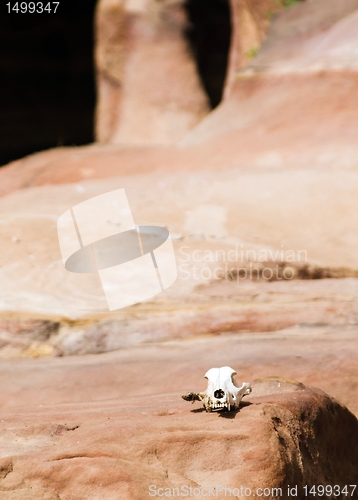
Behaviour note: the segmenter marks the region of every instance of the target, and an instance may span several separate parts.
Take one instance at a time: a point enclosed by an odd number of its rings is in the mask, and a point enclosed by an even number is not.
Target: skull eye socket
[[[214,397],[217,399],[221,399],[223,398],[225,393],[224,392],[222,389],[219,389],[214,392]]]

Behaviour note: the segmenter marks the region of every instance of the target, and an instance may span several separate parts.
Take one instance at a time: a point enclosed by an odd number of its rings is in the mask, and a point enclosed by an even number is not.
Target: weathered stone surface
[[[173,144],[182,138],[209,113],[208,99],[202,87],[195,62],[185,35],[189,25],[185,2],[168,0],[164,2],[142,1],[102,0],[98,3],[96,17],[96,57],[98,98],[96,116],[96,130],[97,140],[102,143],[117,143],[134,145]],[[246,2],[233,0],[231,4],[233,30],[226,84],[228,94],[237,68],[245,66],[250,60],[250,51],[258,49],[267,32],[271,16],[282,8],[281,4],[272,0]]]
[[[107,351],[144,341],[227,331],[271,331],[302,323],[357,324],[357,247],[356,170],[347,171],[343,178],[337,171],[277,171],[261,172],[226,170],[221,172],[191,172],[126,176],[62,186],[47,186],[19,191],[0,199],[1,211],[4,215],[1,228],[1,311],[0,332],[2,356],[82,353]],[[121,187],[125,188],[137,224],[153,223],[169,227],[173,237],[178,269],[178,280],[170,289],[145,303],[110,314],[97,275],[81,275],[67,272],[61,260],[56,229],[57,218],[70,207],[92,196]],[[248,275],[243,278],[242,273],[250,269],[250,260],[263,260],[255,263],[266,276],[285,265],[290,273],[285,281],[280,274],[273,281]],[[315,193],[319,184],[321,191],[320,197]],[[23,329],[24,321],[33,326]],[[48,338],[44,338],[44,331],[50,331]]]
[[[355,19],[358,4],[357,0],[330,0],[328,5],[327,0],[319,0],[298,2],[288,8],[282,8],[287,4],[284,0],[280,2],[231,0],[233,33],[225,95],[225,99],[230,99],[237,77],[243,74],[261,73],[308,73],[320,71],[356,69],[354,50],[356,44]]]
[[[357,44],[357,33],[356,29],[358,4],[356,0],[332,1],[329,9],[322,8],[325,3],[320,0],[309,2],[300,2],[278,13],[271,25],[257,57],[245,66],[239,56],[231,62],[230,81],[224,102],[183,139],[180,145],[187,147],[197,145],[204,147],[209,157],[213,158],[217,151],[226,151],[221,162],[227,165],[226,158],[235,159],[237,165],[248,165],[269,168],[282,168],[286,166],[331,167],[351,168],[356,166],[357,153],[354,139],[357,135],[357,118],[354,111],[357,107],[357,70],[355,52]]]
[[[3,410],[2,415],[0,496],[18,500],[30,499],[65,500],[106,498],[141,499],[148,496],[150,487],[179,488],[183,485],[194,488],[214,487],[221,484],[229,488],[282,488],[282,496],[275,489],[267,498],[289,498],[287,491],[288,485],[297,487],[303,497],[303,486],[316,484],[355,484],[357,480],[356,464],[358,457],[357,442],[351,439],[358,431],[358,421],[347,409],[321,391],[281,379],[253,382],[253,393],[239,412],[208,414],[191,408],[174,390],[163,394],[161,384],[155,386],[147,379],[147,396],[139,398],[122,389],[124,398],[87,402],[20,406]],[[217,496],[224,499],[224,491]]]
[[[98,141],[103,143],[118,143],[134,145],[169,144],[177,142],[192,128],[199,123],[209,111],[207,98],[201,86],[194,62],[184,36],[187,21],[183,2],[166,1],[162,2],[129,2],[102,0],[97,6],[97,38],[96,59],[98,71],[97,136]]]
[[[266,37],[272,19],[277,12],[281,10],[283,6],[283,2],[272,0],[230,0],[232,21],[232,38],[231,42],[229,63],[224,94],[224,98],[228,99],[235,81],[236,71],[247,66],[258,52],[263,41]]]
[[[356,368],[358,362],[356,326],[352,325],[303,325],[276,332],[266,333],[235,333],[216,335],[208,334],[192,338],[172,340],[164,343],[149,343],[104,354],[55,358],[2,360],[0,369],[2,390],[0,396],[0,404],[2,408],[19,405],[58,404],[71,401],[78,402],[115,398],[122,400],[129,394],[138,397],[149,394],[156,389],[162,393],[177,391],[181,394],[191,390],[205,390],[206,384],[203,376],[209,367],[231,365],[237,372],[237,379],[248,381],[273,375],[317,386],[338,399],[358,415],[357,383]]]
[[[140,341],[194,335],[206,332],[274,330],[301,323],[357,323],[356,293],[357,245],[356,171],[348,171],[343,179],[339,172],[276,171],[256,173],[225,170],[221,173],[209,172],[140,175],[85,182],[71,185],[35,188],[19,191],[0,200],[3,216],[1,236],[1,332],[2,346],[10,356],[9,344],[21,352],[29,348],[34,352],[47,342],[42,333],[42,322],[59,326],[51,330],[51,343],[63,354],[105,351]],[[178,268],[178,278],[175,284],[164,293],[140,305],[109,314],[99,279],[94,275],[79,275],[66,271],[61,260],[56,229],[57,218],[68,208],[85,199],[118,188],[125,187],[136,223],[168,225],[173,235]],[[259,266],[280,268],[290,253],[292,262],[286,264],[298,276],[299,267],[311,263],[341,279],[307,280],[258,280],[242,279],[240,272],[249,266],[253,255],[260,259],[263,251],[268,253]],[[26,333],[21,326],[22,317],[31,319],[34,329]],[[321,186],[321,197],[313,196],[317,185]],[[67,336],[72,330],[73,338],[68,343]],[[170,310],[172,322],[165,316]]]
[[[270,26],[265,40],[258,55],[243,72],[288,73],[304,73],[308,75],[313,72],[320,72],[357,70],[357,63],[355,54],[358,38],[356,31],[358,0],[330,1],[330,8],[326,10],[327,4],[324,0],[316,0],[305,3],[298,3],[291,7],[280,12]]]
[[[357,124],[357,79],[355,51],[356,39],[355,23],[357,7],[356,0],[331,0],[328,8],[322,8],[322,0],[302,2],[281,11],[271,24],[270,31],[257,57],[244,70],[235,59],[230,64],[231,80],[223,103],[211,113],[180,142],[180,146],[135,148],[130,140],[132,147],[102,146],[97,145],[81,148],[63,148],[30,156],[0,171],[0,193],[5,194],[21,187],[46,184],[75,182],[81,180],[156,171],[171,171],[237,168],[275,169],[300,168],[356,168],[358,155],[356,150]],[[117,68],[116,64],[108,62],[121,53],[114,49],[107,58],[105,49],[98,65]],[[116,123],[117,118],[110,118],[118,107],[109,104],[110,111],[102,113],[105,121]],[[263,24],[259,30],[262,36],[266,29]],[[138,97],[142,111],[147,108]],[[142,77],[143,85],[152,79]],[[160,93],[163,100],[168,94],[164,91]],[[170,92],[178,88],[169,84]],[[110,3],[113,8],[122,4]]]
[[[356,1],[332,2],[323,11],[321,0],[313,0],[282,11],[257,58],[246,72],[240,71],[224,103],[178,145],[160,148],[93,145],[83,148],[63,148],[27,157],[1,170],[0,299],[0,371],[1,393],[0,500],[146,499],[150,483],[163,487],[223,485],[283,489],[280,498],[288,498],[287,486],[297,486],[303,499],[303,484],[357,484],[357,419],[344,407],[320,391],[306,386],[318,386],[358,415],[357,384],[357,221],[357,91],[356,65],[351,55],[355,45]],[[167,225],[173,234],[180,278],[167,292],[138,305],[109,314],[97,277],[66,273],[61,261],[56,234],[56,218],[76,203],[116,188],[125,188],[136,223]],[[116,126],[119,135],[124,134],[118,111],[127,80],[138,78],[136,65],[147,49],[134,47],[127,61],[121,62],[122,31],[107,31],[103,46],[97,46],[103,84],[100,105],[110,109],[100,127],[107,142]],[[229,364],[237,370],[237,379],[252,381],[253,391],[238,414],[207,414],[180,399],[183,392],[205,388],[203,375],[209,367]],[[246,11],[248,40],[261,40],[268,24],[243,2],[239,3]],[[254,259],[240,256],[241,249],[268,254],[259,264],[259,279],[242,278]],[[166,39],[168,32],[146,33],[138,15],[133,13],[134,41],[148,35],[152,51],[159,35]],[[272,270],[277,263],[281,273],[273,280],[264,279],[263,265]],[[232,59],[231,68],[240,69],[245,46],[240,40],[238,59]],[[133,122],[126,121],[126,142],[143,131],[131,129]],[[107,2],[105,6],[118,9],[110,22],[123,15],[120,2]],[[178,86],[160,96],[170,101],[182,87]],[[291,265],[295,279],[282,280],[282,273]],[[286,48],[291,48],[295,66],[289,67]],[[165,55],[180,49],[177,37]],[[282,250],[294,252],[294,260],[279,256]],[[321,40],[313,59],[311,52],[314,41]],[[132,89],[142,95],[142,81]],[[349,70],[335,65],[342,60]],[[206,259],[204,251],[215,257]]]

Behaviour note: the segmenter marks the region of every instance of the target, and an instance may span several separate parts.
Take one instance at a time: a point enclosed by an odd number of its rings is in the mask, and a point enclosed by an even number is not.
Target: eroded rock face
[[[195,49],[190,48],[187,33],[191,26],[188,11],[188,2],[181,0],[166,0],[160,3],[153,0],[145,1],[102,0],[98,3],[96,18],[96,55],[98,100],[96,116],[96,128],[97,140],[102,143],[116,143],[136,146],[173,144],[180,140],[210,112],[209,100],[199,75],[201,66],[195,62]],[[273,0],[251,1],[231,0],[226,7],[230,8],[228,23],[220,29],[232,29],[231,42],[228,51],[228,60],[224,93],[227,98],[235,78],[235,70],[246,65],[258,50],[267,32],[271,18],[284,5]],[[196,2],[195,8],[205,17],[205,3]],[[203,27],[199,27],[199,44],[207,43],[203,40]],[[207,60],[216,55],[207,54]],[[217,8],[220,15],[220,1]],[[206,36],[210,37],[210,28]]]
[[[224,103],[178,146],[137,148],[98,144],[83,148],[61,148],[37,154],[18,161],[0,171],[1,213],[1,290],[0,348],[2,357],[64,355],[105,352],[148,341],[241,331],[261,332],[308,324],[355,328],[358,321],[357,296],[357,166],[357,79],[352,52],[356,38],[354,29],[356,2],[332,2],[332,9],[322,10],[321,3],[316,0],[284,10],[274,23],[260,54],[245,74],[241,73],[233,92]],[[184,258],[180,250],[184,244],[186,253],[200,252],[235,251],[236,245],[247,249],[280,251],[281,247],[307,252],[308,269],[321,269],[325,279],[310,279],[272,282],[243,280],[231,270],[243,265],[240,260],[223,265],[217,279],[180,279],[168,292],[151,301],[109,316],[103,294],[94,276],[80,277],[65,272],[59,252],[55,221],[67,208],[92,196],[124,186],[137,222],[167,225],[176,238],[174,245],[178,259]],[[112,79],[120,78],[114,58],[120,55],[116,48],[108,55],[104,49],[103,73],[113,70]],[[320,39],[315,54],[328,67],[326,72],[316,72],[309,66],[313,41]],[[212,273],[217,265],[203,260],[199,263],[190,262],[189,269],[198,263],[199,273],[207,266]],[[290,50],[295,61],[300,61],[300,72],[286,66]],[[333,65],[345,54],[349,72]]]
[[[162,2],[157,14],[177,26],[168,31],[163,19],[147,32],[141,23],[151,23],[155,17],[142,13],[151,5],[129,15],[121,2],[100,2],[98,12],[98,46],[97,51],[99,102],[97,117],[100,142],[109,143],[117,132],[123,146],[66,148],[45,152],[16,162],[0,171],[0,191],[2,195],[25,186],[59,183],[156,171],[173,171],[229,168],[272,169],[328,168],[352,169],[357,167],[357,73],[355,51],[357,37],[355,28],[358,4],[356,0],[330,0],[329,6],[320,0],[302,2],[281,11],[273,20],[257,57],[250,61],[241,59],[250,49],[252,41],[246,45],[236,37],[243,33],[240,22],[249,25],[240,9],[250,9],[250,16],[256,23],[257,40],[263,40],[268,27],[267,12],[271,12],[271,5],[260,2],[257,13],[252,3],[234,2],[232,8],[235,21],[226,91],[223,103],[200,123],[205,97],[200,86],[194,63],[182,48],[183,40],[178,34],[185,21],[174,13],[180,6]],[[189,115],[199,124],[180,140],[180,146],[148,147],[158,142],[175,142],[190,122]],[[163,54],[154,59],[134,54],[152,49],[150,44],[155,44],[158,37]],[[144,29],[129,35],[123,25],[127,15]],[[124,41],[132,37],[137,42],[127,47]],[[176,126],[182,129],[174,140]],[[146,148],[135,148],[139,144],[148,144]],[[167,17],[160,9],[169,8]]]
[[[19,161],[0,171],[1,186],[0,351],[1,358],[29,357],[46,359],[2,359],[1,368],[0,498],[15,500],[141,499],[148,497],[150,485],[167,488],[225,485],[229,488],[283,488],[279,498],[288,498],[288,486],[298,488],[301,499],[304,484],[357,484],[357,420],[346,408],[322,392],[302,385],[316,385],[343,402],[357,415],[357,243],[356,77],[354,63],[346,72],[331,65],[340,58],[347,41],[347,60],[350,65],[355,36],[354,1],[346,11],[326,9],[320,33],[309,30],[300,55],[296,38],[288,43],[305,71],[281,75],[276,69],[287,68],[282,52],[266,52],[266,62],[273,63],[263,76],[258,65],[236,79],[244,45],[237,46],[241,56],[232,63],[235,79],[226,102],[178,146],[142,149],[105,145],[47,151]],[[156,299],[110,315],[96,277],[69,275],[61,262],[56,231],[56,219],[72,205],[99,194],[124,186],[137,223],[156,223],[170,226],[178,259],[183,245],[191,256],[195,252],[235,251],[235,247],[278,252],[283,241],[286,249],[307,251],[308,267],[301,269],[305,279],[286,281],[244,280],[233,268],[243,265],[239,258],[214,279],[182,279]],[[185,109],[182,131],[203,110],[204,99],[175,29],[172,40],[162,23],[140,10],[129,15],[120,2],[105,2],[108,17],[102,20],[109,40],[99,39],[100,105],[104,111],[98,121],[104,143],[112,140],[171,141],[173,119]],[[234,366],[238,379],[252,381],[253,392],[238,413],[223,414],[194,411],[180,397],[183,392],[198,387],[198,382],[209,366]],[[148,76],[151,67],[142,44],[144,37],[156,59],[155,67],[168,69],[170,78],[156,87],[151,79],[139,81],[138,64]],[[319,58],[330,70],[324,75],[305,65],[315,36],[326,30],[330,31],[327,43],[321,38]],[[146,126],[151,119],[150,99],[165,110],[149,132],[130,115],[138,101]],[[246,13],[249,40],[260,41],[265,27],[242,1]],[[170,22],[184,22],[175,5],[165,2]],[[190,268],[215,270],[216,263],[191,259]],[[125,62],[119,49],[126,40],[134,41]],[[183,98],[182,76],[192,83],[192,93]],[[284,45],[288,40],[280,30],[269,39]],[[312,279],[311,269],[322,269],[324,279]],[[320,4],[317,0],[296,7],[301,10]],[[285,10],[295,27],[299,17]],[[126,91],[127,115],[121,113]],[[163,53],[156,43],[165,40]],[[196,103],[187,115],[186,105]],[[132,81],[133,97],[126,83]],[[180,108],[170,107],[173,98]]]
[[[267,36],[258,55],[243,72],[274,73],[304,73],[308,74],[323,71],[357,71],[358,68],[355,53],[358,38],[356,30],[358,4],[357,0],[330,0],[330,8],[326,10],[327,4],[324,0],[317,0],[306,3],[299,2],[289,9],[284,9],[270,25]]]
[[[12,356],[27,353],[79,354],[103,352],[143,342],[213,333],[243,331],[273,331],[303,323],[355,325],[358,321],[356,269],[358,265],[357,200],[355,188],[358,178],[356,170],[345,173],[306,170],[257,172],[225,169],[221,172],[194,172],[144,174],[55,186],[45,186],[19,191],[0,199],[0,210],[3,215],[0,235],[1,245],[0,335],[2,356]],[[95,274],[77,274],[66,271],[61,258],[56,225],[59,216],[74,205],[99,194],[124,187],[137,224],[157,224],[168,227],[173,236],[178,270],[178,280],[166,291],[141,304],[109,313],[102,287]],[[281,275],[270,281],[253,271],[253,280],[242,275],[256,254],[256,260],[267,252],[269,262],[254,262],[254,267],[265,267],[266,278],[275,267],[282,268],[281,250],[293,253],[294,262],[287,262],[288,278],[297,273],[294,279],[283,280]],[[322,275],[309,274],[309,269],[316,264]],[[317,185],[321,194],[317,197]]]
[[[357,483],[358,446],[352,437],[358,434],[358,421],[347,409],[321,391],[281,379],[255,381],[249,402],[236,413],[211,413],[192,411],[174,392],[164,395],[147,395],[138,406],[135,398],[128,396],[123,400],[108,400],[104,402],[18,407],[14,410],[9,409],[2,413],[0,480],[1,496],[18,500],[74,500],[80,498],[91,500],[102,498],[142,499],[158,488],[221,488],[249,488],[254,492],[258,488],[269,488],[271,493],[266,498],[289,498],[288,487],[296,486],[301,499],[304,485],[330,484],[343,485]],[[224,498],[226,493],[218,491],[218,498]]]
[[[161,2],[151,1],[147,2],[102,0],[98,3],[97,14],[97,40],[96,57],[98,72],[97,141],[104,143],[120,143],[130,145],[159,145],[175,143],[203,119],[209,111],[208,99],[202,88],[193,58],[190,53],[184,34],[187,23],[184,2],[165,1]]]

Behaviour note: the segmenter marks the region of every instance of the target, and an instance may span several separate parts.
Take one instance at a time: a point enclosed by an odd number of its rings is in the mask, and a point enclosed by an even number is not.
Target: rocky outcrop
[[[357,260],[356,205],[355,187],[357,180],[355,171],[347,172],[344,178],[337,172],[300,171],[255,173],[226,170],[220,173],[220,184],[215,172],[197,172],[194,177],[190,172],[128,176],[49,187],[45,186],[18,191],[0,200],[3,215],[1,237],[1,333],[2,356],[26,353],[70,354],[106,351],[145,341],[210,333],[241,331],[272,331],[302,323],[357,324],[356,279]],[[173,235],[178,274],[177,281],[165,292],[146,302],[118,311],[109,313],[101,285],[95,274],[75,274],[66,270],[61,259],[56,226],[58,217],[70,207],[95,195],[124,187],[137,224],[154,223],[168,227]],[[318,184],[322,189],[322,197],[312,196]]]
[[[259,52],[262,44],[265,39],[273,18],[286,5],[285,1],[265,0],[256,1],[254,0],[231,0],[232,36],[230,50],[230,54],[224,96],[225,100],[230,97],[232,89],[235,84],[236,72],[241,69],[246,67]]]
[[[357,21],[357,14],[358,4],[357,0],[331,1],[329,9],[324,8],[328,5],[322,0],[317,0],[304,3],[299,3],[281,12],[270,26],[267,36],[257,56],[244,71],[250,73],[304,73],[308,75],[315,72],[348,71],[357,71],[357,64],[355,53],[358,38],[355,28]]]
[[[192,128],[200,122],[209,111],[207,98],[201,86],[193,58],[190,54],[184,35],[187,21],[183,2],[166,1],[162,2],[128,2],[103,0],[98,3],[96,22],[97,44],[96,51],[98,95],[96,128],[97,141],[104,143],[118,143],[134,145],[169,144],[177,142]]]
[[[304,486],[347,486],[357,484],[357,419],[340,401],[357,416],[357,268],[357,115],[356,68],[354,59],[356,0],[336,1],[306,0],[277,15],[257,57],[244,67],[267,31],[269,3],[236,1],[235,35],[225,101],[176,145],[156,147],[152,144],[175,141],[209,110],[191,59],[184,50],[179,33],[185,23],[181,4],[128,2],[107,1],[99,2],[97,60],[99,69],[98,131],[102,142],[122,142],[48,151],[17,161],[0,171],[1,214],[0,253],[0,379],[1,385],[0,498],[13,500],[144,499],[156,488],[244,487],[256,494],[258,488],[267,488],[265,498],[306,498]],[[166,292],[135,306],[109,313],[97,275],[69,273],[63,266],[55,227],[60,214],[86,199],[119,188],[125,188],[136,225],[157,224],[170,228],[178,266],[178,280]],[[200,388],[200,379],[209,367],[229,364],[236,369],[238,380],[252,381],[253,391],[238,413],[208,413],[181,400],[184,392]],[[192,89],[185,95],[183,81]],[[169,78],[160,81],[164,69]]]
[[[237,80],[226,100],[178,145],[160,148],[152,147],[141,148],[97,144],[82,148],[61,148],[29,156],[0,170],[1,240],[0,339],[1,357],[60,355],[103,352],[147,341],[240,331],[263,332],[304,324],[357,325],[357,198],[356,139],[357,134],[356,75],[352,52],[356,38],[354,28],[356,5],[354,1],[331,2],[332,9],[323,9],[319,0],[284,8],[276,18],[258,56],[245,71],[234,63]],[[80,276],[68,273],[61,262],[56,231],[56,220],[68,208],[92,196],[124,186],[137,224],[157,223],[168,227],[173,235],[179,273],[179,279],[168,291],[148,302],[109,315],[102,290],[94,275]],[[259,279],[242,279],[253,258],[241,258],[241,249],[268,257],[259,262]],[[291,267],[295,279],[262,279],[264,265],[270,272],[276,265],[282,268]],[[99,40],[99,58],[104,72],[117,67],[113,57],[119,57],[119,51],[107,52]],[[310,66],[313,55],[328,69],[323,72]],[[287,66],[289,53],[296,62],[297,71]],[[280,257],[282,250],[291,252],[291,261]],[[345,70],[336,66],[338,58],[348,65]],[[238,255],[223,262],[230,252]],[[297,252],[302,252],[302,261],[297,262]],[[312,55],[313,44],[319,40],[316,50]],[[215,257],[208,260],[203,251]]]
[[[227,331],[271,331],[302,323],[357,324],[356,287],[357,249],[356,216],[356,170],[346,172],[345,178],[337,171],[276,171],[264,172],[227,170],[220,172],[195,172],[144,174],[55,186],[45,186],[19,191],[0,200],[3,217],[1,236],[1,331],[2,347],[10,354],[9,345],[19,353],[47,344],[44,352],[66,354],[105,351],[125,346],[132,342]],[[170,289],[150,301],[107,316],[108,310],[101,286],[95,275],[70,273],[64,268],[59,249],[56,225],[58,217],[70,207],[94,195],[124,187],[137,224],[157,223],[169,227],[173,236],[178,269],[178,280]],[[287,279],[266,279],[278,268],[282,269],[285,261],[288,268]],[[266,267],[257,281],[257,274],[243,276],[244,270],[250,271],[250,259],[254,262],[253,267]],[[51,348],[43,335],[42,324],[57,325],[51,328]],[[303,266],[316,265],[322,274],[305,274]],[[100,169],[101,151],[91,159]],[[69,159],[68,167],[82,161],[81,157]],[[21,325],[28,317],[32,326],[24,329]],[[320,185],[321,195],[317,196],[316,187]],[[173,321],[168,321],[169,310]]]
[[[167,0],[159,3],[152,0],[146,2],[140,1],[102,0],[98,3],[96,17],[96,58],[98,99],[96,117],[96,134],[98,142],[137,145],[173,144],[181,139],[210,112],[209,100],[200,77],[200,65],[196,60],[195,49],[190,47],[188,34],[193,24],[190,18],[190,4],[198,11],[197,18],[205,17],[207,9],[216,5],[219,17],[221,8],[227,8],[231,18],[228,23],[232,30],[223,94],[228,97],[238,68],[245,67],[257,52],[266,35],[272,18],[286,3],[273,0],[256,1],[233,0],[229,2],[192,2]],[[219,28],[219,34],[213,33],[213,27],[209,21],[207,38],[220,36],[220,31],[231,29],[226,26]],[[202,38],[204,27],[199,28],[201,38],[199,44],[208,43]],[[206,54],[208,59],[214,55]]]
[[[147,385],[148,395],[139,399],[126,393],[124,398],[82,403],[65,403],[58,405],[20,406],[2,411],[1,463],[0,494],[5,498],[20,500],[69,500],[80,498],[91,500],[102,498],[142,499],[160,488],[168,488],[168,494],[175,488],[193,488],[198,498],[205,498],[206,488],[218,488],[218,497],[223,499],[230,489],[242,488],[255,493],[267,487],[265,498],[291,498],[291,488],[297,488],[297,498],[304,498],[304,486],[323,485],[348,485],[357,483],[356,465],[358,457],[357,443],[351,438],[358,433],[358,421],[347,409],[321,391],[299,383],[274,378],[253,382],[253,392],[239,412],[210,414],[193,409],[174,392],[159,394],[162,387]],[[244,498],[245,494],[236,493],[236,497]],[[351,498],[358,498],[355,492]]]
[[[198,123],[204,97],[193,62],[185,51],[186,63],[166,73],[169,79],[162,72],[174,58],[168,55],[154,74],[162,81],[152,85],[153,77],[144,78],[149,58],[137,69],[133,65],[133,75],[141,75],[138,85],[151,88],[144,90],[132,82],[127,88],[134,96],[124,99],[125,85],[124,68],[131,68],[125,54],[130,58],[134,47],[122,46],[121,16],[124,8],[120,2],[99,3],[97,16],[100,33],[106,25],[105,33],[98,36],[97,52],[99,96],[98,117],[100,141],[108,144],[116,130],[127,131],[121,145],[96,145],[80,148],[62,148],[34,155],[0,170],[0,193],[4,195],[18,188],[46,184],[74,182],[82,180],[157,171],[191,171],[234,168],[269,169],[356,168],[357,104],[357,79],[355,49],[357,40],[355,26],[358,5],[356,0],[332,0],[322,8],[322,0],[312,0],[298,3],[279,12],[269,26],[266,13],[270,11],[270,5],[260,2],[257,13],[253,5],[240,2],[233,4],[232,9],[240,23],[245,17],[239,9],[247,8],[255,22],[258,39],[264,40],[256,58],[243,61],[242,56],[248,50],[237,38],[243,31],[235,21],[228,77],[224,101],[176,145],[153,147],[163,124],[169,135],[178,133],[170,126],[173,118],[177,127],[184,126],[175,141],[186,127],[176,113],[189,108],[189,114]],[[151,99],[159,92],[161,105],[157,108],[158,127],[150,120]],[[133,140],[129,137],[144,121],[143,137]],[[165,52],[172,45],[185,43],[175,38],[160,45]],[[138,38],[137,49],[145,52],[150,45]],[[169,22],[177,8],[168,3],[162,6],[170,10]],[[121,110],[129,108],[138,101],[138,114]],[[134,18],[139,22],[143,14],[135,13]],[[186,86],[196,81],[190,92]],[[154,29],[149,36],[158,37]],[[169,36],[165,28],[162,37]],[[177,82],[173,86],[171,74]],[[148,147],[134,147],[139,143]],[[163,135],[159,142],[167,141]]]
[[[358,3],[354,0],[332,1],[329,9],[323,8],[322,0],[315,0],[310,2],[299,2],[289,8],[283,10],[273,19],[258,55],[246,66],[237,62],[231,65],[231,83],[227,90],[227,99],[192,131],[182,142],[182,146],[203,146],[211,157],[218,151],[224,151],[228,158],[235,159],[238,165],[247,165],[268,168],[282,168],[288,166],[356,168],[357,153],[353,139],[357,134],[357,117],[352,109],[357,109],[357,69],[355,53],[358,41],[356,29]]]

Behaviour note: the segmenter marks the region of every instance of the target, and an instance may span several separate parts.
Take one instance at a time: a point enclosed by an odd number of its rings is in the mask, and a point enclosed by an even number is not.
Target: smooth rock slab
[[[10,407],[73,403],[84,403],[112,399],[123,401],[130,395],[139,399],[154,394],[166,394],[172,392],[202,391],[207,387],[203,376],[210,367],[229,365],[237,371],[237,380],[247,381],[272,375],[287,379],[297,379],[306,384],[317,386],[339,400],[358,417],[358,381],[357,377],[358,355],[358,339],[356,326],[335,326],[303,325],[278,332],[229,334],[217,336],[208,335],[141,345],[103,354],[67,356],[56,358],[20,359],[0,360],[0,406],[3,411]]]
[[[358,181],[358,172],[316,171],[261,171],[260,175],[250,170],[231,169],[220,172],[153,174],[112,178],[60,186],[45,186],[20,190],[0,199],[0,210],[2,214],[0,237],[0,343],[1,357],[18,356],[30,349],[29,355],[91,353],[107,351],[145,341],[226,331],[262,331],[275,330],[304,322],[357,323],[357,293],[358,241],[358,207],[355,187]],[[100,281],[95,274],[77,274],[66,271],[61,258],[56,225],[58,217],[72,206],[95,196],[124,186],[136,223],[166,225],[175,237],[174,246],[178,269],[178,279],[168,290],[139,305],[109,313]],[[279,260],[273,264],[281,266],[281,248],[294,254],[303,253],[303,261],[293,262],[292,266],[312,263],[326,270],[343,268],[342,279],[304,280],[304,284],[299,284],[299,280],[255,283],[249,279],[230,281],[224,273],[249,265],[240,255],[241,248],[258,256],[267,251]],[[227,260],[237,249],[238,255],[235,262]],[[225,256],[225,262],[215,257],[217,253]],[[213,261],[207,262],[205,254],[213,255]],[[321,187],[320,195],[316,196],[318,183]]]
[[[358,435],[358,420],[347,409],[321,391],[298,383],[271,379],[253,382],[253,391],[240,411],[229,413],[206,413],[181,400],[178,393],[145,396],[142,400],[129,395],[121,400],[110,400],[87,403],[20,407],[9,409],[2,414],[1,429],[0,498],[19,500],[58,500],[141,499],[149,497],[149,487],[176,488],[184,486],[195,488],[214,487],[221,484],[229,488],[250,488],[253,492],[258,488],[282,488],[281,498],[288,499],[287,488],[296,485],[301,494],[304,484],[357,484],[358,443],[353,437]],[[274,494],[265,498],[279,498]],[[217,498],[225,498],[222,492]]]

